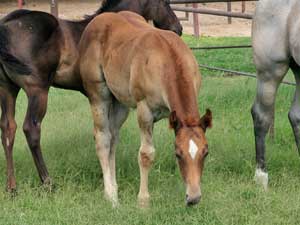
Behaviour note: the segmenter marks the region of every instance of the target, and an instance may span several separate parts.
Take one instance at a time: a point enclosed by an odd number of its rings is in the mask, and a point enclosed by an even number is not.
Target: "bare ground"
[[[213,16],[209,15],[199,15],[200,27],[200,32],[202,36],[250,36],[251,32],[251,20],[240,19],[232,18],[232,24],[228,24],[226,17]],[[86,14],[90,14],[94,12],[100,5],[100,0],[82,1],[77,0],[72,2],[68,1],[60,1],[59,6],[59,16],[62,18],[74,19],[78,19],[82,18]],[[27,4],[24,8],[35,10],[40,10],[49,12],[50,8],[49,3],[45,2],[36,1],[32,1],[28,0]],[[14,3],[0,3],[0,16],[3,16],[12,11],[17,9],[17,1]],[[211,3],[207,4],[199,4],[199,7],[206,8],[221,10],[226,10],[227,4],[225,3]],[[184,33],[193,34],[192,17],[192,13],[189,16],[189,21],[182,21],[184,28]],[[246,2],[246,13],[252,14],[254,10],[255,6],[255,2]],[[232,3],[232,11],[241,12],[241,2]],[[178,17],[184,17],[184,13],[178,12]]]

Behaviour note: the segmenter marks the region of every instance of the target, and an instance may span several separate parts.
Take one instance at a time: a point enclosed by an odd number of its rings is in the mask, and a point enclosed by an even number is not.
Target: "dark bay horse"
[[[102,169],[104,178],[105,196],[113,202],[117,202],[117,184],[115,174],[115,150],[118,138],[119,129],[128,116],[129,108],[137,108],[137,118],[140,130],[141,142],[138,159],[140,170],[140,190],[138,196],[139,203],[143,206],[148,204],[149,199],[148,184],[148,174],[154,159],[155,150],[152,139],[154,122],[169,116],[170,126],[174,129],[176,138],[175,145],[175,152],[183,179],[186,185],[186,201],[188,205],[197,204],[201,197],[200,182],[205,158],[208,153],[208,147],[205,135],[206,128],[211,126],[212,115],[209,109],[201,119],[198,111],[197,100],[197,95],[200,87],[201,79],[196,59],[191,51],[179,37],[172,32],[154,28],[146,23],[142,17],[132,12],[123,11],[119,13],[105,13],[92,20],[83,33],[80,43],[80,58],[79,62],[80,72],[85,90],[89,100],[94,121],[94,132],[96,144],[96,149]]]
[[[254,16],[252,32],[253,52],[254,61],[257,71],[257,92],[254,104],[252,108],[252,113],[254,125],[255,140],[256,148],[256,160],[257,166],[255,174],[255,178],[258,183],[262,184],[265,189],[267,189],[268,181],[268,174],[266,169],[265,154],[265,138],[271,124],[277,90],[280,84],[290,67],[293,72],[296,82],[296,88],[294,98],[288,116],[293,130],[298,151],[300,152],[300,38],[300,18],[299,14],[300,10],[300,0],[264,0],[257,3],[256,11]]]
[[[125,10],[130,10],[138,13],[148,20],[153,20],[156,26],[163,29],[169,29],[181,35],[182,28],[176,16],[169,6],[169,2],[165,0],[108,0],[103,3],[101,8],[94,14],[81,21],[75,21],[59,20],[47,13],[37,11],[19,10],[13,12],[0,20],[0,97],[2,113],[0,124],[2,132],[2,142],[5,153],[7,164],[7,188],[10,192],[16,189],[16,181],[14,173],[13,158],[13,149],[15,133],[17,126],[14,118],[15,114],[15,104],[18,93],[21,88],[25,91],[28,98],[28,107],[26,117],[23,125],[23,129],[41,180],[45,185],[51,182],[42,156],[40,143],[41,131],[41,124],[46,112],[47,104],[48,92],[51,85],[57,87],[68,89],[83,91],[82,84],[80,78],[74,71],[74,65],[78,56],[78,44],[82,33],[86,26],[95,16],[104,12],[111,12]]]

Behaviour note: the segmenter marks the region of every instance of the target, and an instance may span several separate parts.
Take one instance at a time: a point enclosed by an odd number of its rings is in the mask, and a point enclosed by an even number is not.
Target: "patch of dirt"
[[[251,20],[241,19],[232,18],[232,24],[228,24],[226,17],[206,15],[199,15],[200,29],[200,34],[203,36],[251,36]],[[90,14],[97,10],[101,4],[101,0],[79,1],[65,1],[59,1],[59,14],[60,18],[69,19],[80,19],[86,14]],[[26,0],[27,4],[23,8],[34,10],[39,10],[43,11],[50,12],[50,7],[48,2],[43,2],[35,0]],[[17,0],[14,2],[6,3],[0,2],[0,17],[1,17],[16,9],[17,9]],[[198,8],[206,8],[227,11],[227,3],[209,3],[207,4],[199,4]],[[188,21],[182,21],[184,29],[184,33],[193,34],[192,12],[191,14],[190,12]],[[255,2],[246,2],[246,13],[252,14],[255,8]],[[232,11],[241,12],[241,2],[232,3]],[[185,17],[185,13],[181,12],[176,12],[179,17]]]
[[[205,36],[213,36],[217,37],[226,36],[251,36],[251,28],[252,20],[235,18],[232,18],[232,24],[228,24],[228,17],[215,16],[211,15],[198,14],[200,26],[200,35]],[[197,8],[205,8],[209,9],[227,11],[227,3],[208,3],[206,4],[199,4]],[[184,29],[184,33],[193,34],[193,24],[192,13],[189,13],[189,21],[182,21]],[[246,2],[246,9],[245,13],[250,14],[254,13],[256,2]],[[232,3],[232,12],[242,12],[242,6],[241,2]],[[177,14],[181,17],[185,17],[185,13],[181,12]]]

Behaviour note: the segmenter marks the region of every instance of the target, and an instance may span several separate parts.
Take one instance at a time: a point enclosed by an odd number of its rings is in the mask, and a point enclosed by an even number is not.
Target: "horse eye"
[[[204,154],[204,158],[206,158],[208,156],[209,152],[208,151]]]
[[[175,155],[178,160],[182,159],[181,158],[181,155],[178,153],[175,154]]]

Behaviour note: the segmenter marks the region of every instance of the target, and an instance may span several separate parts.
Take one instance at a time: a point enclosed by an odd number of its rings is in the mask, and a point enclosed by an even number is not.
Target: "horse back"
[[[164,90],[168,87],[168,82],[179,80],[188,85],[193,95],[198,92],[200,85],[200,78],[196,61],[192,53],[189,49],[179,37],[171,32],[153,28],[147,24],[145,26],[139,17],[129,13],[130,19],[124,13],[120,14],[112,13],[104,13],[93,20],[88,26],[83,34],[80,45],[81,68],[88,70],[92,69],[91,61],[98,62],[103,70],[106,82],[111,91],[117,99],[127,99],[126,102],[138,102],[147,97],[153,105],[162,104],[166,101],[166,94]],[[90,73],[95,75],[94,79],[88,78],[93,80],[98,78],[97,73]],[[176,88],[182,86],[175,84]],[[95,61],[93,56],[97,56]]]

